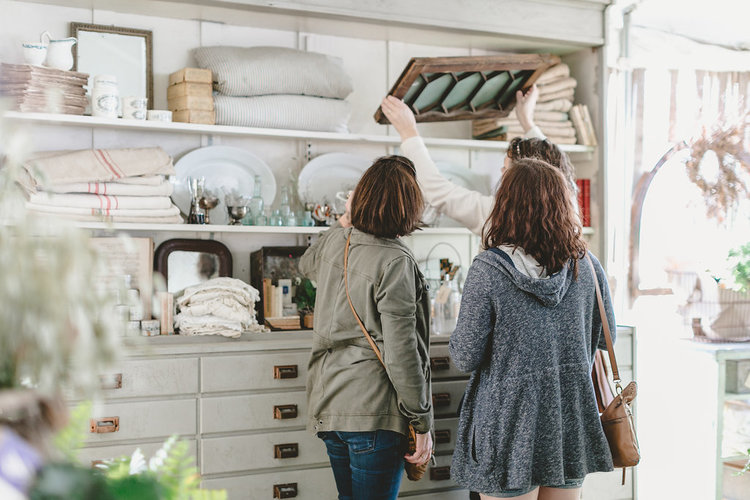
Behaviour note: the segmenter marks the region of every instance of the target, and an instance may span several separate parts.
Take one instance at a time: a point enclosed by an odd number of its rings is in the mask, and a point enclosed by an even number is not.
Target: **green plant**
[[[308,313],[314,310],[316,294],[316,283],[307,278],[296,278],[295,281],[296,288],[294,300],[299,311],[304,313]]]
[[[728,260],[730,263],[734,281],[740,291],[743,292],[750,290],[750,243],[745,244],[739,247],[740,248],[730,250],[728,254]]]

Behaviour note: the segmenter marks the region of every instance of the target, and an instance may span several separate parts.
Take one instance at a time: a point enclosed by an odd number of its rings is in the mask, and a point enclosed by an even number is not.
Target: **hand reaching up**
[[[529,131],[535,125],[534,120],[534,113],[537,100],[540,92],[535,84],[524,93],[519,89],[516,93],[516,103],[515,110],[516,116],[522,127],[525,133]]]
[[[402,141],[415,136],[419,135],[417,130],[415,117],[410,108],[402,100],[390,95],[384,98],[381,104],[382,111],[399,134]]]

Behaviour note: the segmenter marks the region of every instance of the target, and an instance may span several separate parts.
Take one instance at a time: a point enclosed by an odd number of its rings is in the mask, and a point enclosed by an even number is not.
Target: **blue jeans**
[[[378,430],[363,432],[346,432],[334,431],[320,432],[316,435],[323,440],[326,446],[333,472],[340,500],[396,500],[404,468],[404,456],[407,444],[405,436],[394,431]]]

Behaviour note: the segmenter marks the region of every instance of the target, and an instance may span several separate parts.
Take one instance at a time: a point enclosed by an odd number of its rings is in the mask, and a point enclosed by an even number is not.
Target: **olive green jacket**
[[[431,398],[429,348],[429,305],[428,288],[410,250],[398,239],[379,238],[352,228],[343,228],[337,223],[319,237],[300,259],[300,271],[317,283],[312,350],[308,370],[307,390],[308,400],[308,429],[312,431],[369,431],[381,429],[405,433],[410,422],[418,433],[431,431],[433,419]],[[347,301],[343,270],[345,243],[352,233],[348,269],[349,291],[355,309],[381,351],[386,367],[381,364],[358,325]]]

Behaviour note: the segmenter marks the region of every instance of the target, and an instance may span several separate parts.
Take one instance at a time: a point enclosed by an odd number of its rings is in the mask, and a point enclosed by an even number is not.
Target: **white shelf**
[[[94,128],[107,128],[111,129],[189,134],[250,137],[328,141],[358,144],[366,143],[396,146],[400,145],[400,139],[396,136],[352,134],[296,130],[196,124],[139,120],[113,119],[87,116],[45,113],[26,113],[10,111],[3,114],[6,119],[33,124],[46,125],[61,125]],[[425,144],[430,147],[459,148],[478,150],[507,151],[508,141],[487,141],[463,139],[424,138]],[[594,147],[579,145],[560,145],[561,149],[569,153],[593,153]]]
[[[329,228],[325,226],[316,226],[310,227],[296,226],[292,227],[284,226],[255,226],[199,224],[155,224],[121,223],[112,224],[104,222],[75,222],[76,226],[85,229],[119,231],[169,232],[202,233],[247,233],[270,234],[317,234]],[[461,227],[427,227],[412,234],[451,235],[472,235],[468,229]]]

